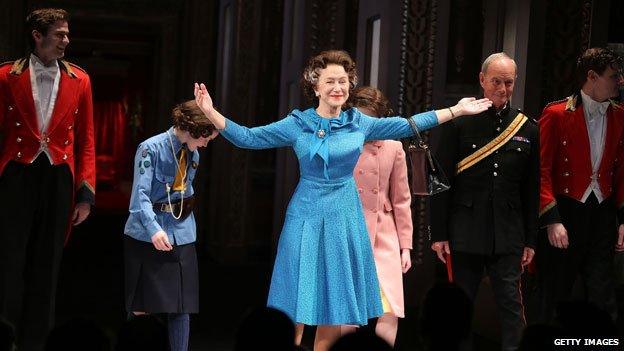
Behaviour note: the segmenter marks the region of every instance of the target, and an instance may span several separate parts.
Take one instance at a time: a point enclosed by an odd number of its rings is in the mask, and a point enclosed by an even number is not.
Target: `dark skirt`
[[[178,246],[174,246],[172,251],[158,251],[151,242],[139,241],[124,234],[125,282],[125,295],[126,311],[131,312],[162,313],[199,313],[199,290],[197,257],[194,243]]]

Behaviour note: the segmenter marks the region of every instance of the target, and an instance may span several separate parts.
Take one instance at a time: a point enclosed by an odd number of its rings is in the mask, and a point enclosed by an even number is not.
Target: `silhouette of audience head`
[[[115,349],[115,351],[168,351],[170,348],[167,326],[159,319],[155,316],[146,314],[135,316],[124,323],[119,332]]]
[[[6,320],[0,316],[0,351],[13,351],[15,348],[15,331],[13,325]]]
[[[473,309],[472,303],[467,294],[458,285],[451,283],[438,283],[431,288],[425,296],[422,307],[420,325],[420,332],[424,342],[430,349],[438,349],[449,350],[456,349],[462,340],[466,339],[470,335]]]
[[[386,351],[391,351],[392,347],[386,342],[369,329],[361,329],[356,332],[347,334],[341,337],[331,346],[330,351],[359,351],[363,350]]]
[[[282,350],[294,350],[295,328],[294,324],[286,314],[273,308],[267,307],[261,307],[251,311],[241,324],[236,334],[235,346],[234,351],[253,350],[262,350],[262,349],[279,351]]]
[[[609,314],[588,301],[567,301],[560,303],[557,307],[556,312],[555,323],[563,329],[565,336],[569,337],[606,338],[618,336],[617,327]]]
[[[104,331],[94,322],[83,318],[76,318],[69,321],[54,328],[49,334],[46,342],[45,351],[80,351],[84,350],[103,351],[111,351],[111,341]]]

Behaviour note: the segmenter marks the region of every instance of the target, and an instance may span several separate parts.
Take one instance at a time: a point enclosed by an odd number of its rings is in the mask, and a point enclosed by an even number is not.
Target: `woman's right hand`
[[[154,246],[157,250],[164,251],[169,251],[173,248],[168,239],[168,237],[166,233],[162,230],[161,230],[152,235],[151,240]]]
[[[217,130],[223,130],[225,127],[225,120],[224,116],[219,113],[213,106],[213,102],[205,86],[202,82],[201,84],[195,83],[194,86],[194,93],[196,104],[205,115],[213,124]]]

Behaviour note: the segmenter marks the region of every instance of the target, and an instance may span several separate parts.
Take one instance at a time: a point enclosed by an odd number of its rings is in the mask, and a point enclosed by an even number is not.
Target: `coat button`
[[[14,109],[12,105],[9,105],[8,108],[9,111],[12,111]]]
[[[21,158],[22,157],[22,153],[20,152],[18,152],[16,156],[18,157],[16,158]]]
[[[569,193],[569,189],[567,188],[565,188],[564,191],[564,193],[567,193],[565,194]]]
[[[475,149],[477,146],[474,144],[472,144],[472,148]]]
[[[64,145],[69,145],[69,140],[66,140],[64,143]]]
[[[494,163],[493,167],[494,165],[494,168],[498,168],[499,167],[497,163]]]
[[[564,172],[563,175],[564,177],[568,177],[570,175],[569,172]]]
[[[80,110],[76,109],[75,112],[75,114],[78,114],[78,111]]]
[[[21,125],[21,123],[19,122],[15,122],[15,126],[18,127],[22,126]]]
[[[522,150],[519,146],[516,150],[520,152],[521,150],[522,152]]]
[[[504,121],[501,119],[499,119],[499,123],[502,123]]]
[[[48,137],[46,137],[45,140],[46,143],[49,143],[50,142],[50,138]]]
[[[498,176],[498,173],[497,172],[493,172],[493,176],[496,177]]]
[[[67,158],[67,154],[64,154],[62,158],[64,160],[68,159]]]
[[[498,128],[497,126],[496,131],[500,132],[501,128],[499,126]]]
[[[371,191],[375,194],[379,193],[378,192],[378,189],[374,189]]]
[[[22,138],[19,137],[18,136],[16,140],[18,144],[19,143],[22,141]]]
[[[562,145],[565,145],[563,146],[567,145],[567,141],[565,139],[563,142],[562,140]]]
[[[71,126],[68,126],[68,130],[72,130],[73,129],[73,125],[69,125]]]
[[[564,158],[564,162],[568,162],[568,158],[566,158],[568,157]]]

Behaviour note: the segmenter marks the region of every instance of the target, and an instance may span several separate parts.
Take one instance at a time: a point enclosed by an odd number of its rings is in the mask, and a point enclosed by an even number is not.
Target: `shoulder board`
[[[534,119],[528,116],[525,112],[520,109],[516,108],[515,110],[520,114],[525,115],[523,116],[527,117],[528,122],[530,122],[534,124],[538,124],[537,120]]]
[[[567,102],[569,98],[570,97],[568,97],[558,100],[547,103],[544,108],[545,109],[551,106],[565,102]]]
[[[72,67],[77,69],[83,72],[83,73],[87,73],[85,69],[71,62],[68,62]]]
[[[623,103],[613,99],[609,99],[610,105],[613,109],[620,110],[624,110],[624,105]]]
[[[23,71],[25,67],[28,63],[29,62],[27,58],[21,58],[21,59],[14,61],[10,71],[10,73],[16,75],[20,75]]]

